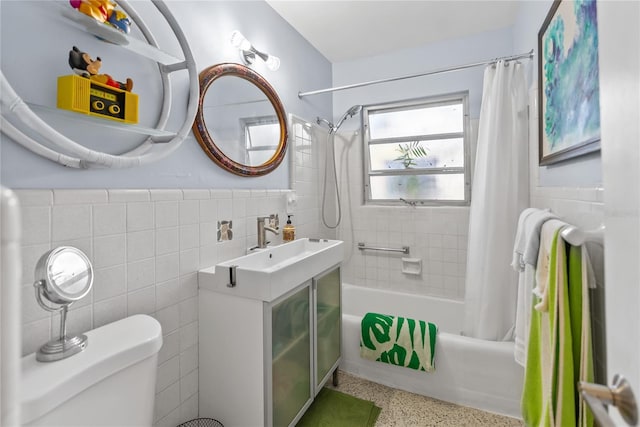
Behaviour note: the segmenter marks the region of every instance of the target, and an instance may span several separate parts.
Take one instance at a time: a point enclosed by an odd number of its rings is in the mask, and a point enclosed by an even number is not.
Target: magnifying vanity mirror
[[[260,176],[270,173],[281,163],[286,153],[287,139],[287,129],[285,112],[282,104],[274,89],[264,78],[249,68],[239,64],[225,63],[208,67],[200,73],[200,94],[198,110],[193,128],[197,140],[208,156],[217,164],[226,170],[240,176]]]
[[[74,302],[79,300],[88,294],[92,286],[93,280],[93,268],[87,256],[81,251],[75,247],[62,246],[51,250],[45,253],[36,264],[35,273],[36,282],[34,284],[37,303],[45,310],[55,312],[60,311],[61,317],[60,334],[58,339],[51,340],[41,347],[36,354],[36,360],[43,362],[49,362],[64,359],[85,349],[88,343],[85,335],[67,337],[66,330],[66,319],[69,306]],[[45,303],[46,300],[59,306],[53,307]]]

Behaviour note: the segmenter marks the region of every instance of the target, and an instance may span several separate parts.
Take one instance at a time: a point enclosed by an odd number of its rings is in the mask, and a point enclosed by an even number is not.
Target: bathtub
[[[343,311],[342,338],[342,360],[340,369],[353,375],[392,387],[450,402],[514,417],[521,418],[520,401],[524,369],[515,362],[513,354],[514,343],[487,341],[461,336],[464,303],[460,301],[368,288],[343,283],[342,294]],[[428,373],[363,359],[359,357],[360,321],[363,315],[369,311],[430,321],[439,327],[435,353],[435,372]]]

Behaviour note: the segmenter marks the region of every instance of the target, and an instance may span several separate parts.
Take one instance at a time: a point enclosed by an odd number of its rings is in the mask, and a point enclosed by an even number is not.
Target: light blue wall
[[[366,81],[406,75],[478,61],[499,56],[528,52],[533,48],[536,53],[536,60],[522,62],[527,68],[527,80],[531,86],[537,85],[537,34],[551,5],[551,0],[536,1],[520,1],[514,27],[462,38],[433,43],[419,48],[401,49],[388,54],[337,63],[333,65],[333,85],[337,86]],[[429,76],[337,92],[333,93],[334,120],[339,117],[353,104],[372,104],[426,96],[469,89],[470,113],[472,118],[478,118],[481,103],[483,67],[433,76]],[[539,186],[592,187],[602,185],[601,163],[600,154],[596,153],[555,165],[539,168]],[[343,128],[353,130],[359,125],[354,121],[347,121]],[[312,98],[328,99],[331,95],[318,95]],[[537,158],[531,158],[530,162],[538,162]]]
[[[490,59],[495,57],[513,54],[511,28],[482,33],[477,35],[430,44],[417,48],[407,48],[382,55],[337,63],[333,65],[334,86],[413,74]],[[421,77],[359,88],[334,93],[334,118],[339,117],[353,104],[363,104],[367,105],[455,92],[469,90],[470,113],[472,118],[478,118],[480,110],[484,67],[478,67],[444,74]],[[345,123],[345,128],[355,129],[354,120]],[[318,95],[322,97],[329,95]]]
[[[237,52],[229,46],[228,37],[233,28],[240,30],[257,46],[280,57],[282,61],[280,71],[272,72],[259,63],[255,69],[269,80],[280,96],[287,111],[309,119],[317,116],[338,118],[350,105],[378,103],[470,89],[471,117],[476,118],[479,113],[482,83],[482,68],[385,84],[335,93],[308,97],[299,100],[296,92],[413,73],[505,55],[537,48],[537,34],[552,1],[521,1],[515,27],[411,49],[400,49],[389,54],[338,63],[332,65],[263,1],[173,1],[167,2],[186,34],[195,57],[198,71],[217,62],[238,62]],[[103,57],[103,71],[121,80],[131,75],[135,83],[134,91],[141,96],[141,122],[153,123],[160,99],[158,73],[153,63],[114,46],[103,43],[71,27],[55,11],[51,2],[2,1],[0,12],[0,61],[3,73],[24,100],[55,106],[55,78],[70,72],[66,62],[67,52],[74,44],[93,55]],[[70,170],[30,153],[2,135],[0,145],[0,183],[15,188],[284,188],[288,186],[287,160],[273,173],[261,178],[239,178],[222,170],[204,155],[191,133],[178,151],[169,158],[147,166],[121,170]],[[539,169],[539,186],[601,186],[601,163],[599,153]],[[140,142],[138,138],[79,125],[73,127],[47,117],[48,122],[88,147],[114,153],[130,149]],[[134,6],[145,19],[163,48],[178,54],[178,46],[165,22],[147,1],[134,1]],[[174,108],[168,129],[176,130],[182,122],[186,105],[186,78],[176,73],[172,78],[174,90]],[[537,78],[537,61],[530,61],[527,80],[533,84]],[[347,121],[343,129],[356,129],[357,121]],[[57,7],[67,7],[67,1],[60,1]]]
[[[602,166],[600,153],[594,153],[554,165],[539,168],[539,180],[538,185],[542,187],[550,186],[569,187],[593,187],[602,185]],[[530,63],[527,75],[532,87],[537,85],[538,74],[537,69],[537,40],[538,32],[553,2],[549,0],[542,0],[538,1],[521,1],[516,20],[513,29],[513,42],[515,51],[522,52],[534,49],[536,53],[536,59]],[[538,159],[529,159],[537,164]]]
[[[140,123],[153,125],[161,100],[159,75],[154,63],[118,47],[100,41],[72,27],[60,16],[59,9],[69,7],[67,1],[2,1],[0,12],[0,46],[2,71],[16,91],[24,100],[51,106],[55,105],[57,76],[71,73],[66,58],[73,45],[103,60],[102,72],[110,74],[117,80],[134,79],[134,92],[140,94]],[[259,48],[280,57],[282,67],[276,72],[269,71],[261,62],[253,68],[265,77],[277,91],[287,112],[306,118],[331,114],[331,99],[298,99],[297,94],[302,88],[330,86],[332,77],[330,63],[263,1],[172,1],[166,2],[188,38],[199,71],[213,64],[225,62],[239,62],[238,52],[229,45],[229,36],[234,29],[238,29]],[[288,159],[272,174],[258,178],[240,178],[221,169],[206,156],[191,133],[179,149],[168,158],[143,167],[114,170],[72,170],[37,156],[2,135],[0,150],[1,181],[4,186],[15,188],[289,188]],[[83,125],[72,125],[49,116],[46,121],[70,137],[93,149],[113,153],[126,151],[140,144],[141,138]],[[143,18],[164,49],[179,56],[179,46],[165,21],[148,1],[133,1],[133,6]],[[186,71],[172,74],[173,107],[168,129],[177,130],[185,119],[187,84]]]

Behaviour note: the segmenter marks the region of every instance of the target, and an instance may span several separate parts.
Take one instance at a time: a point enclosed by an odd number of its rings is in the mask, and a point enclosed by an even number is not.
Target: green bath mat
[[[373,427],[380,413],[381,409],[369,401],[364,400],[327,388],[323,388],[318,394],[316,398],[305,414],[298,423],[296,427]]]

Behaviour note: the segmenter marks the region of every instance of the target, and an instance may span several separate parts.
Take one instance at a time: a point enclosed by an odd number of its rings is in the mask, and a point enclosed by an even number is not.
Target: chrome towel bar
[[[574,246],[579,246],[589,242],[599,243],[602,247],[604,243],[604,237],[605,227],[603,224],[592,230],[584,230],[578,227],[570,225],[563,228],[560,233],[564,240]]]
[[[401,248],[392,248],[378,247],[374,247],[366,246],[365,243],[360,242],[359,244],[358,242],[358,249],[362,251],[363,250],[373,250],[380,251],[393,252],[397,252],[409,255],[410,247],[408,246],[404,246]]]
[[[638,410],[635,398],[629,382],[619,374],[615,374],[613,378],[611,386],[607,386],[580,381],[578,383],[578,389],[591,410],[597,421],[602,427],[613,427],[616,425],[608,413],[604,405],[610,405],[615,406],[626,423],[630,426],[636,426],[638,423]]]

